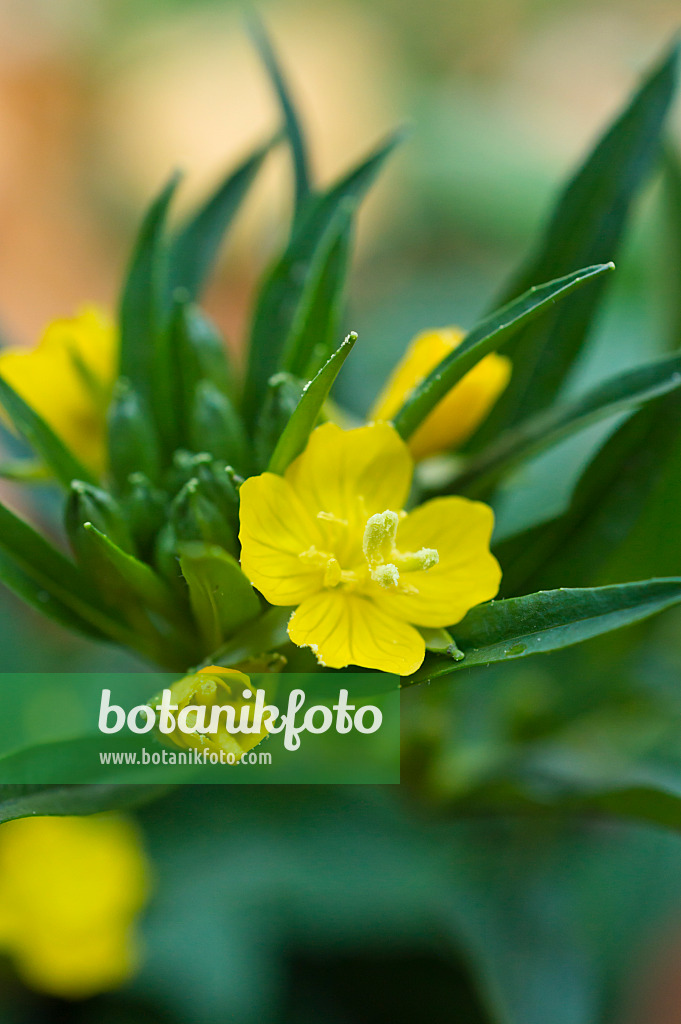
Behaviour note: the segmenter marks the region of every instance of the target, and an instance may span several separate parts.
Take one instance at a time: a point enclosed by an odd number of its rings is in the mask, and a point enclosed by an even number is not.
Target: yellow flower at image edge
[[[268,473],[246,479],[240,490],[242,569],[252,583],[273,605],[297,606],[287,629],[294,644],[312,648],[321,664],[334,668],[355,665],[408,676],[424,661],[424,639],[416,627],[445,627],[459,622],[470,608],[495,596],[502,575],[499,566],[489,550],[494,515],[488,506],[459,497],[436,498],[408,513],[403,511],[410,489],[414,459],[393,426],[382,422],[347,431],[329,422],[313,431],[306,449],[290,466],[283,477]]]
[[[508,383],[511,373],[511,362],[507,357],[491,352],[465,375],[438,404],[409,440],[409,448],[416,459],[455,449],[466,441],[476,430]],[[375,421],[392,419],[412,392],[444,358],[459,346],[465,335],[455,327],[424,331],[413,340],[372,409],[369,418]]]
[[[98,471],[103,468],[105,448],[105,412],[114,378],[117,355],[117,338],[114,323],[100,310],[89,307],[80,311],[75,317],[55,320],[48,326],[35,348],[12,347],[0,352],[0,374],[48,424],[61,439],[88,467]]]
[[[9,954],[23,979],[34,988],[64,998],[85,998],[111,989],[125,981],[136,965],[136,947],[133,930],[134,917],[145,901],[147,890],[147,866],[135,829],[127,819],[111,814],[88,817],[42,817],[21,819],[0,825],[0,951]]]

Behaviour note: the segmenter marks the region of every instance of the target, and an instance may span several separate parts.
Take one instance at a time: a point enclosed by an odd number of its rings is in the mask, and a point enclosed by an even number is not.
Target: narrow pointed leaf
[[[179,544],[181,570],[189,587],[190,601],[193,613],[207,648],[212,651],[241,626],[257,616],[260,611],[260,603],[250,583],[239,567],[238,562],[221,547],[199,542]]]
[[[317,373],[332,353],[338,336],[342,309],[342,299],[349,261],[353,210],[351,204],[339,209],[316,256],[310,269],[308,285],[301,301],[298,315],[284,346],[282,361],[283,370],[301,379],[308,380]]]
[[[608,263],[585,268],[553,281],[531,288],[517,299],[484,320],[470,331],[459,346],[442,361],[411,394],[395,418],[394,423],[401,436],[408,439],[434,408],[457,383],[488,353],[503,348],[523,326],[551,308],[556,301],[566,297],[587,283],[613,270],[615,265]]]
[[[68,487],[73,479],[85,480],[94,483],[95,477],[66,446],[50,427],[2,377],[0,377],[0,403],[17,430],[31,446],[33,450],[44,462],[63,486]]]
[[[597,386],[573,402],[557,405],[528,419],[502,436],[498,442],[466,464],[448,488],[448,492],[465,493],[470,496],[481,494],[502,475],[510,471],[520,462],[561,441],[600,420],[651,400],[676,389],[681,385],[681,356],[673,356],[623,373]]]
[[[276,93],[282,112],[293,159],[295,186],[295,207],[297,215],[302,210],[311,194],[311,176],[307,148],[302,127],[286,81],[275,51],[261,21],[254,12],[249,12],[248,21],[250,32]]]
[[[283,474],[287,467],[304,449],[334,382],[345,360],[352,349],[357,338],[356,333],[351,333],[304,390],[299,403],[288,422],[278,442],[268,467],[269,472]]]
[[[504,570],[503,593],[510,594],[564,584],[576,586],[623,580],[634,574],[642,578],[670,572],[681,574],[681,546],[679,542],[678,508],[681,503],[681,393],[677,390],[650,402],[619,426],[592,458],[578,482],[567,510],[559,518],[538,525],[500,543],[495,550]]]
[[[179,609],[174,594],[154,571],[150,567],[116,545],[112,540],[90,523],[85,523],[84,528],[90,536],[93,544],[119,577],[122,583],[130,588],[131,592],[152,608],[171,618],[177,618]]]
[[[196,209],[180,228],[171,244],[169,258],[169,287],[171,296],[177,288],[185,289],[188,297],[194,300],[199,298],[212,270],[224,237],[273,145],[276,140],[271,140],[251,154],[240,166],[221,182],[217,189]]]
[[[462,622],[450,628],[465,658],[455,663],[444,659],[432,658],[409,680],[408,684],[447,674],[460,669],[544,653],[563,648],[643,620],[663,610],[681,603],[681,576],[595,588],[544,591],[522,597],[490,602],[472,609]]]
[[[307,206],[283,255],[269,271],[262,286],[257,303],[251,333],[248,370],[244,403],[248,418],[255,415],[270,378],[279,370],[284,345],[299,314],[300,305],[304,298],[309,274],[316,255],[328,237],[327,232],[341,207],[347,206],[348,201],[358,204],[373,182],[388,156],[402,137],[397,132],[327,192],[314,197]]]
[[[128,378],[133,388],[154,407],[154,377],[156,369],[156,351],[159,339],[164,328],[167,309],[166,251],[165,230],[168,211],[179,180],[176,174],[164,187],[149,209],[143,221],[126,278],[120,302],[120,374]]]
[[[676,44],[647,78],[623,113],[617,118],[576,173],[559,200],[539,249],[522,269],[506,295],[527,287],[534,281],[565,274],[570,268],[616,258],[628,221],[632,204],[654,167],[659,156],[661,135],[676,85],[678,48]],[[510,424],[548,405],[557,392],[586,339],[607,284],[606,278],[596,281],[559,310],[554,311],[542,322],[529,326],[516,339],[510,353],[514,363],[514,376],[477,438],[477,448],[499,433],[500,426]]]

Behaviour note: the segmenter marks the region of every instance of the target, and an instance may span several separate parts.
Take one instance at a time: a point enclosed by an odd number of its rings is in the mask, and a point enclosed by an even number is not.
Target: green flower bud
[[[189,426],[189,435],[191,443],[198,452],[209,452],[217,459],[224,460],[242,470],[246,468],[248,445],[242,421],[229,398],[212,381],[204,379],[197,383]]]
[[[112,403],[108,412],[109,432],[109,466],[112,477],[121,491],[125,490],[130,475],[136,472],[144,473],[150,480],[157,480],[160,468],[160,453],[158,439],[153,421],[141,397],[124,377],[116,382]]]
[[[134,546],[129,527],[121,507],[109,493],[83,481],[73,481],[65,509],[65,527],[75,555],[86,564],[91,550],[91,540],[84,529],[85,523],[91,523],[124,551],[133,552]]]

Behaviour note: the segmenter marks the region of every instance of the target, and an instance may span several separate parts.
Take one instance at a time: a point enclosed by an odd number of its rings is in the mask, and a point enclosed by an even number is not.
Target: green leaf
[[[131,593],[149,606],[172,620],[177,621],[181,616],[174,594],[162,580],[150,567],[119,547],[108,537],[89,522],[84,524],[84,529],[90,537],[94,549],[98,551],[102,559],[109,564],[123,584],[130,589]]]
[[[546,591],[517,598],[492,602],[473,608],[459,624],[451,628],[464,659],[457,663],[442,659],[432,659],[406,681],[406,685],[448,674],[458,669],[516,659],[538,653],[545,653],[569,646],[640,621],[681,602],[681,578],[667,578],[595,588]]]
[[[615,258],[629,219],[631,205],[654,166],[659,154],[661,133],[675,89],[678,49],[676,44],[645,81],[629,105],[608,130],[569,183],[558,204],[537,252],[522,269],[506,295],[515,294],[535,281],[564,274],[573,266],[590,264]],[[512,380],[476,440],[478,447],[499,433],[500,425],[511,424],[548,405],[561,386],[569,369],[584,343],[602,297],[606,279],[601,279],[572,299],[563,309],[554,311],[543,321],[527,328],[517,337],[510,353],[515,366]]]
[[[95,640],[100,641],[108,639],[105,633],[95,627],[88,621],[80,616],[21,569],[9,556],[0,551],[0,581],[11,591],[43,616],[47,617],[63,628]]]
[[[80,479],[95,482],[93,475],[64,444],[48,425],[2,377],[0,377],[0,403],[17,430],[31,446],[34,451],[44,462],[63,486],[69,487],[73,479]]]
[[[186,290],[186,296],[194,300],[198,299],[212,270],[223,239],[268,154],[277,140],[273,139],[261,146],[221,183],[218,187],[190,216],[175,235],[170,248],[169,259],[169,290],[171,296],[178,287]]]
[[[299,314],[300,305],[304,298],[309,274],[319,248],[324,246],[328,230],[337,215],[339,208],[346,206],[349,200],[358,204],[373,182],[386,159],[401,139],[401,135],[396,133],[383,143],[361,163],[328,191],[313,198],[307,205],[295,228],[287,249],[267,274],[258,296],[251,333],[248,371],[245,389],[244,407],[248,418],[253,418],[259,409],[268,381],[278,371],[284,345]]]
[[[250,32],[276,93],[283,115],[287,134],[293,158],[295,185],[295,207],[297,215],[303,209],[311,194],[311,179],[307,149],[302,128],[284,76],[273,47],[261,21],[254,12],[250,11],[247,19]]]
[[[448,493],[464,492],[470,496],[479,496],[502,475],[506,474],[520,462],[559,442],[602,419],[646,402],[676,389],[681,385],[681,356],[674,356],[627,371],[600,384],[572,402],[558,404],[526,420],[500,437],[498,441],[480,454],[469,460],[447,488]]]
[[[104,609],[96,592],[81,570],[26,523],[0,503],[0,547],[4,552],[0,572],[0,578],[21,597],[70,628],[75,628],[90,635],[106,635],[128,646],[135,647],[134,637],[126,626],[108,610]]]
[[[128,378],[133,388],[149,403],[152,410],[156,412],[154,377],[157,371],[156,349],[166,325],[167,287],[167,248],[164,235],[169,207],[179,181],[178,175],[173,175],[149,208],[141,227],[125,281],[120,301],[120,374]]]
[[[681,572],[681,555],[677,510],[681,497],[681,395],[676,391],[650,402],[617,428],[592,459],[581,476],[566,512],[555,520],[541,524],[502,542],[494,549],[504,571],[502,586],[505,594],[563,584],[580,586],[629,578],[633,574],[643,577]]]
[[[301,379],[308,380],[315,375],[333,352],[339,332],[342,308],[342,299],[349,261],[353,209],[351,204],[346,207],[341,206],[328,231],[312,263],[305,292],[302,298],[296,319],[285,343],[282,358],[282,369]]]
[[[519,329],[547,310],[560,299],[564,298],[585,284],[613,270],[615,264],[609,263],[587,267],[553,281],[531,288],[522,295],[474,327],[455,350],[442,360],[411,394],[395,418],[394,425],[404,439],[408,439],[433,409],[462,377],[486,355],[505,346]]]
[[[298,404],[280,437],[269,464],[268,472],[283,474],[287,467],[304,449],[334,382],[345,360],[352,349],[358,335],[352,332],[309,384],[305,388]]]
[[[190,601],[194,616],[208,649],[215,650],[229,636],[260,613],[260,603],[254,590],[235,559],[220,547],[199,542],[179,544],[180,566],[189,587]]]
[[[213,650],[205,664],[212,663],[229,667],[240,664],[250,659],[259,657],[286,646],[290,642],[287,629],[293,608],[271,607],[264,613],[241,628],[235,636],[217,650]]]
[[[25,817],[44,816],[89,815],[105,811],[137,806],[164,795],[172,788],[168,786],[122,785],[15,785],[0,785],[0,823]]]

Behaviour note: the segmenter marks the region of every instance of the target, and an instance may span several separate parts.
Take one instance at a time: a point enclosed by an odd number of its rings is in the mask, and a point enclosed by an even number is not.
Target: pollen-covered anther
[[[376,513],[369,518],[364,529],[363,540],[363,552],[370,567],[381,565],[389,562],[394,548],[395,540],[400,516],[392,510],[387,510],[382,513]]]
[[[397,551],[393,552],[393,558],[399,569],[405,572],[423,570],[427,570],[437,565],[439,561],[439,554],[437,550],[432,548],[422,548],[418,551],[413,553],[404,553]]]
[[[392,563],[380,565],[371,570],[371,578],[380,585],[387,588],[398,587],[400,582],[400,578],[399,571],[396,565]]]

